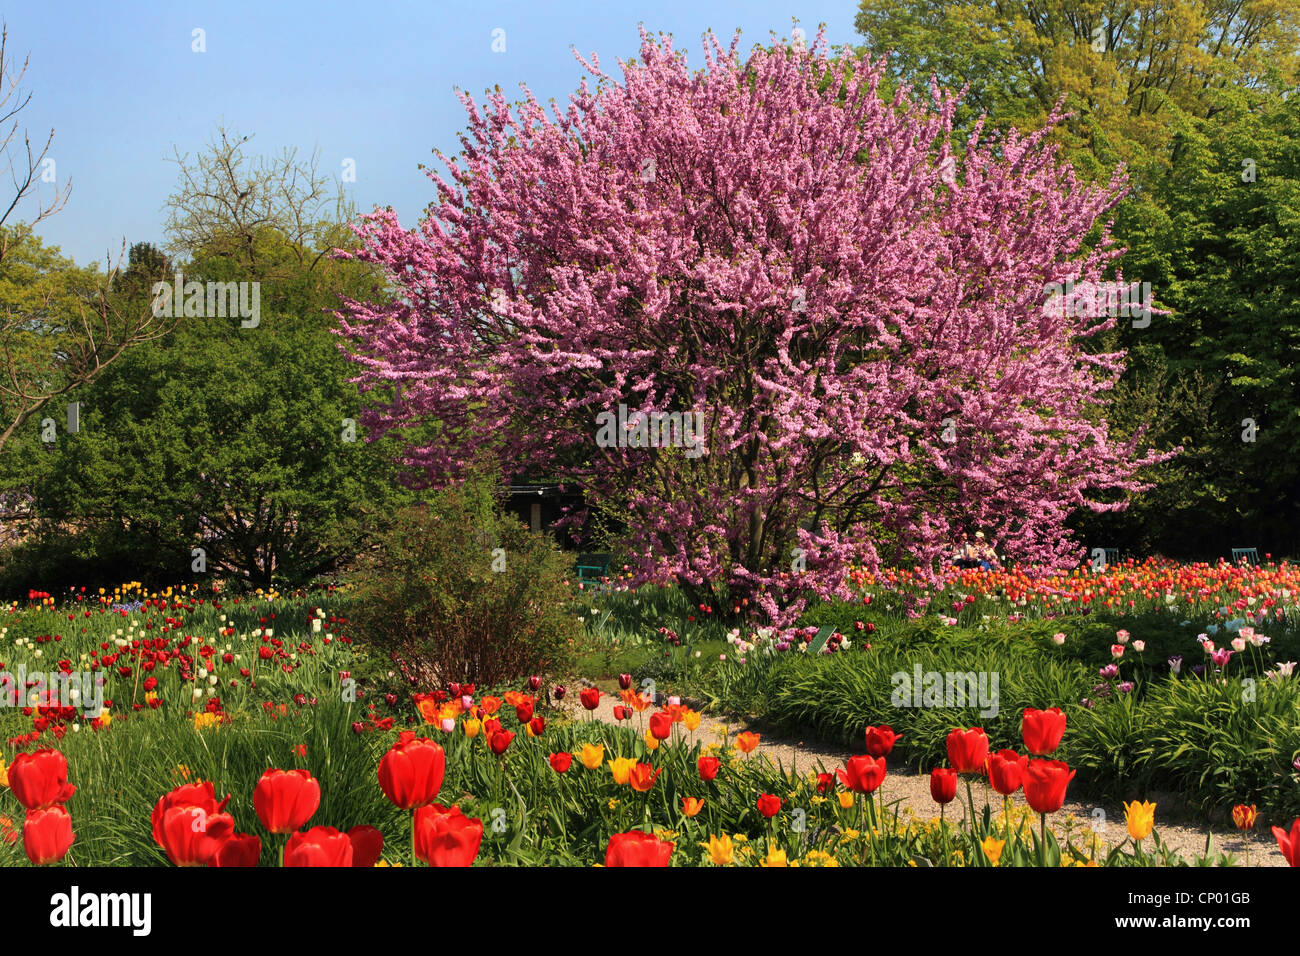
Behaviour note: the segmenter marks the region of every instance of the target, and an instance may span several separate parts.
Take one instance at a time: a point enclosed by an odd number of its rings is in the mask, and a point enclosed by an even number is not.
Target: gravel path
[[[843,767],[849,753],[761,732],[761,742],[754,754],[800,775]],[[1106,813],[1100,834],[1106,847],[1128,842],[1123,806],[1068,801],[1051,822],[1058,834],[1068,829],[1080,846],[1079,832],[1091,825],[1098,808]],[[1251,866],[1286,866],[1270,829],[1259,823],[1248,837],[1235,829],[1213,828],[1211,851],[1236,853],[1238,864],[1244,864],[1247,847]],[[938,817],[937,806],[929,794],[929,775],[891,768],[883,785],[885,801],[891,805],[898,801],[898,812],[906,819],[909,813],[922,820]],[[1208,828],[1161,821],[1161,800],[1156,798],[1156,829],[1163,843],[1187,860],[1205,851]],[[705,716],[691,738],[706,742],[721,740],[720,728],[725,726],[729,736],[754,728],[742,720],[726,720]],[[613,707],[620,703],[615,685],[597,682],[602,691],[600,704],[593,714],[599,719],[614,724]],[[1001,811],[1003,798],[982,781],[976,781],[971,788],[977,813],[987,800],[997,816]],[[955,822],[966,818],[964,784],[959,787],[958,799],[948,806],[947,818]],[[575,716],[586,715],[577,699],[578,682],[574,681],[562,707]],[[1028,810],[1021,791],[1012,796],[1012,807]],[[1149,849],[1151,844],[1149,839],[1142,842]]]

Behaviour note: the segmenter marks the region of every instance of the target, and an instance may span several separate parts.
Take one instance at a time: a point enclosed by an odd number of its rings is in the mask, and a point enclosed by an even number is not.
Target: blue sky
[[[852,28],[855,0],[717,0],[631,4],[585,0],[561,4],[502,2],[294,2],[225,0],[211,3],[159,2],[31,4],[5,11],[10,61],[31,60],[21,88],[33,97],[18,119],[38,150],[51,129],[58,184],[73,183],[68,206],[37,229],[42,238],[84,265],[117,255],[123,240],[163,242],[163,203],[177,184],[173,148],[194,156],[214,137],[219,122],[250,135],[250,155],[273,154],[295,146],[303,159],[319,148],[321,170],[337,176],[346,157],[356,160],[356,182],[346,185],[359,210],[392,204],[408,228],[436,194],[418,164],[434,164],[433,148],[455,153],[466,116],[453,91],[458,86],[480,100],[485,90],[497,84],[513,99],[524,81],[540,99],[565,101],[584,75],[570,48],[598,55],[603,69],[617,76],[616,59],[636,56],[639,22],[655,33],[670,32],[693,66],[703,65],[701,34],[709,28],[727,38],[741,28],[743,49],[790,31],[794,17],[811,38],[823,22],[833,46],[861,41]],[[505,30],[505,53],[492,52],[493,30]],[[192,51],[194,29],[203,29],[206,53]],[[30,218],[31,209],[20,208],[14,218]]]

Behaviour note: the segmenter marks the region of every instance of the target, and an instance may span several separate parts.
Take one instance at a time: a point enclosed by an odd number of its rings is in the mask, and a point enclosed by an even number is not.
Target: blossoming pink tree
[[[383,266],[396,296],[391,304],[346,301],[340,327],[355,354],[362,388],[401,396],[370,413],[370,434],[436,421],[439,440],[409,449],[408,462],[435,483],[454,481],[477,452],[490,450],[504,471],[561,474],[625,513],[635,582],[681,583],[694,598],[727,612],[743,602],[788,621],[809,593],[844,596],[847,568],[909,557],[929,568],[949,553],[958,530],[982,525],[1006,556],[1055,567],[1080,557],[1063,524],[1077,507],[1100,509],[1098,491],[1138,488],[1134,469],[1158,458],[1109,439],[1103,400],[1122,370],[1122,354],[1089,354],[1080,343],[1113,323],[1044,306],[1050,282],[1097,282],[1118,251],[1108,237],[1089,252],[1082,239],[1124,190],[1118,175],[1106,188],[1083,187],[1037,133],[982,144],[977,130],[957,156],[950,147],[954,95],[932,88],[929,104],[876,95],[883,64],[827,55],[821,35],[811,47],[778,43],[744,56],[708,37],[705,69],[692,72],[670,41],[642,34],[640,60],[622,64],[621,83],[579,57],[597,79],[548,114],[530,93],[513,108],[498,91],[482,109],[462,93],[470,123],[460,158],[444,157],[451,180],[431,172],[439,197],[417,229],[404,232],[392,211],[376,211],[356,227],[364,242],[356,257]],[[702,449],[600,441],[599,415],[627,411],[703,413]]]

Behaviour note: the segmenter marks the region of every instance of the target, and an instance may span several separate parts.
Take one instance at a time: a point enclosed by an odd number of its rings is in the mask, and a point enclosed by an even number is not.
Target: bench
[[[579,581],[583,583],[594,582],[599,582],[599,579],[607,575],[611,556],[607,554],[584,553],[578,555],[577,566]]]

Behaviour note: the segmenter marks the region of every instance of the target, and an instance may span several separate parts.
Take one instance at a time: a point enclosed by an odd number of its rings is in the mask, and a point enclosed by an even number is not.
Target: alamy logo
[[[898,671],[890,677],[894,688],[891,698],[892,706],[903,708],[942,707],[981,707],[980,716],[995,717],[999,710],[999,672],[951,672],[923,671],[918,662],[912,675]]]
[[[1086,281],[1078,283],[1068,280],[1064,283],[1046,283],[1043,291],[1047,298],[1043,308],[1044,314],[1059,317],[1064,315],[1082,318],[1099,318],[1103,316],[1134,318],[1134,328],[1146,328],[1150,323],[1152,312],[1152,287],[1150,282],[1124,284],[1116,282],[1093,283]]]
[[[617,418],[612,411],[601,412],[596,418],[598,428],[596,444],[601,448],[616,447],[646,448],[651,447],[681,447],[686,449],[685,456],[692,459],[700,457],[705,451],[703,442],[704,424],[702,412],[681,412],[635,411],[629,417],[627,405],[619,404]]]
[[[84,716],[94,718],[102,715],[104,696],[104,678],[89,671],[73,672],[27,672],[25,664],[19,664],[14,672],[0,673],[0,707],[58,706],[64,708],[80,707]]]
[[[209,281],[205,284],[197,281],[184,282],[182,273],[177,272],[173,284],[158,281],[151,288],[151,306],[154,317],[240,317],[242,328],[256,328],[260,323],[260,282],[225,282]]]
[[[96,927],[130,927],[136,937],[149,936],[151,931],[151,893],[81,893],[78,886],[73,885],[68,893],[56,893],[51,898],[50,926],[58,928]]]

